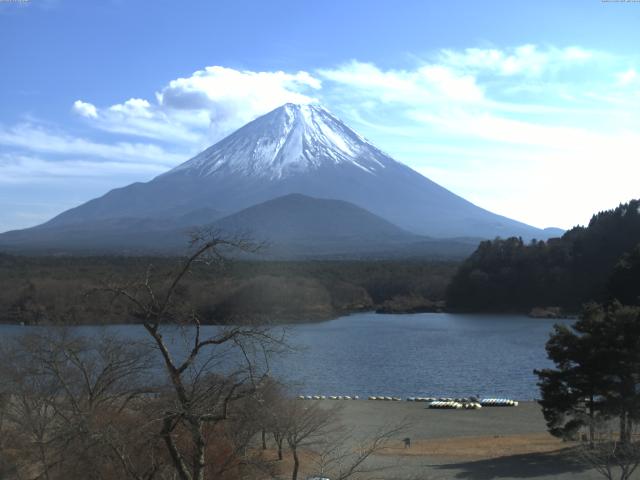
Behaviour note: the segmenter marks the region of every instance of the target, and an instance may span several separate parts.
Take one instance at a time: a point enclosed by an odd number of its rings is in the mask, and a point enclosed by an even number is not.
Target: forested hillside
[[[576,227],[565,233],[562,237],[545,241],[533,241],[527,244],[519,238],[500,239],[482,242],[477,249],[460,267],[447,290],[447,306],[451,309],[478,311],[527,311],[538,306],[558,306],[570,312],[578,311],[583,303],[593,300],[603,302],[616,298],[627,304],[637,304],[640,296],[640,200],[633,200],[612,210],[601,212],[593,216],[587,227]]]
[[[457,266],[454,262],[408,261],[346,261],[270,262],[230,261],[221,266],[197,264],[182,284],[181,294],[189,299],[205,323],[255,322],[296,322],[325,319],[359,311],[375,310],[394,312],[431,310],[441,308],[446,288]],[[128,285],[141,280],[149,273],[152,283],[162,286],[181,264],[181,258],[159,257],[21,257],[0,254],[0,322],[34,324],[90,324],[134,322],[138,320],[126,316],[120,304],[100,291],[110,285]]]

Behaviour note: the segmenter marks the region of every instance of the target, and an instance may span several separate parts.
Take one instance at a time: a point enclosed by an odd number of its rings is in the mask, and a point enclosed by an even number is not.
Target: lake
[[[507,397],[529,401],[539,396],[533,369],[550,366],[544,347],[554,323],[571,323],[567,320],[534,319],[520,315],[490,315],[433,313],[402,315],[362,313],[318,323],[287,326],[290,340],[299,350],[273,362],[274,373],[293,382],[297,393],[312,395],[381,395],[405,397],[410,396],[438,396],[457,397],[475,395],[486,397]],[[131,338],[145,338],[145,333],[139,325],[115,325],[107,328]],[[20,334],[33,328],[5,325],[0,325],[0,338]],[[101,327],[73,327],[81,334],[93,334]]]

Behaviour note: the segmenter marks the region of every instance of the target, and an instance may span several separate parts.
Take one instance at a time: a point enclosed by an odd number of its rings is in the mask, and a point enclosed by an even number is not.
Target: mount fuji
[[[394,248],[401,244],[456,237],[488,238],[514,236],[543,239],[557,233],[539,229],[485,210],[447,190],[381,151],[321,106],[285,104],[249,123],[186,162],[146,183],[137,183],[110,191],[103,196],[64,212],[42,225],[0,235],[0,246],[55,249],[76,248],[93,249],[172,248],[185,243],[184,231],[188,227],[203,225],[238,225],[238,218],[244,219],[243,228],[250,231],[254,225],[245,221],[256,216],[240,212],[267,203],[261,210],[261,235],[271,240],[280,217],[289,215],[280,201],[276,210],[269,201],[282,197],[296,202],[296,218],[302,219],[308,207],[307,222],[317,216],[318,228],[341,237],[335,226],[321,223],[332,216],[324,210],[343,211],[343,224],[368,225],[358,236],[365,250],[373,240],[380,247],[376,232],[386,232],[385,239],[393,229]],[[290,217],[288,231],[295,232],[295,219]],[[273,215],[273,227],[269,233],[269,215]],[[340,201],[336,203],[317,203],[327,199]],[[279,232],[278,241],[288,243]],[[300,194],[310,201],[300,202]],[[314,243],[307,235],[307,243]]]

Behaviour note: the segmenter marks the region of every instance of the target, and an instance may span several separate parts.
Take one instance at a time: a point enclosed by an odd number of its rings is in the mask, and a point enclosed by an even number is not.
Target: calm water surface
[[[532,319],[525,316],[503,315],[420,314],[408,315],[382,315],[366,313],[350,316],[319,324],[296,326],[292,331],[295,342],[309,348],[299,356],[293,367],[281,370],[289,377],[305,384],[304,394],[340,394],[416,396],[506,396],[525,400],[539,397],[532,369],[550,366],[544,347],[554,323],[567,321]]]
[[[571,323],[566,320],[533,319],[517,315],[437,314],[389,315],[362,313],[319,323],[287,326],[290,340],[300,350],[273,361],[274,373],[293,382],[300,393],[324,395],[454,396],[502,396],[525,400],[539,397],[532,369],[550,366],[543,348],[554,323]],[[119,325],[108,328],[128,337],[144,339],[146,334],[140,326]],[[31,328],[0,325],[0,338],[23,333]],[[100,327],[73,327],[81,333],[88,334],[100,331]]]

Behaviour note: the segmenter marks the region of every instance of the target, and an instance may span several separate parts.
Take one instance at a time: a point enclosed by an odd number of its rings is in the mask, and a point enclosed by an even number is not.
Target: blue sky
[[[638,196],[640,137],[640,3],[592,0],[519,2],[437,1],[250,1],[0,0],[0,231],[35,225],[66,209],[133,181],[146,181],[181,162],[248,121],[282,103],[319,101],[383,150],[442,185],[485,208],[537,226],[569,227],[587,222],[591,214]]]

